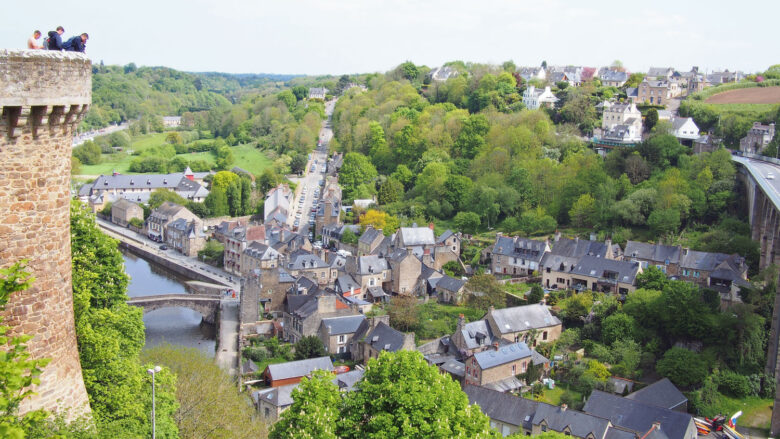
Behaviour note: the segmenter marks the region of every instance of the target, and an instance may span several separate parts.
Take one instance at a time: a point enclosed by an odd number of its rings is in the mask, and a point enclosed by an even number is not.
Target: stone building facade
[[[43,370],[39,384],[33,388],[36,393],[23,401],[20,409],[22,413],[38,409],[57,411],[69,410],[67,416],[74,417],[90,410],[77,348],[72,299],[70,230],[70,180],[72,135],[91,103],[91,61],[82,53],[23,50],[0,50],[0,164],[0,268],[6,268],[23,259],[29,260],[28,269],[36,279],[30,289],[12,295],[3,314],[4,324],[10,326],[9,336],[24,334],[34,336],[27,344],[32,358],[48,358],[52,360]]]

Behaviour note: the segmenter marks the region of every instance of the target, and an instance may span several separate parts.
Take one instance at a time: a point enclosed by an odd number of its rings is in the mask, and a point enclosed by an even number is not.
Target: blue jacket
[[[49,38],[47,39],[48,43],[47,49],[51,50],[63,50],[63,45],[61,37],[59,33],[55,31],[51,31],[48,34]]]
[[[62,46],[64,50],[69,51],[81,52],[85,52],[85,44],[82,40],[80,35],[72,37],[65,42]]]

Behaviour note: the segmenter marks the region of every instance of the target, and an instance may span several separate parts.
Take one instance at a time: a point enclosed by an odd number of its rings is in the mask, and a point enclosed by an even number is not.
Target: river
[[[164,343],[170,343],[199,349],[212,358],[215,354],[215,326],[208,324],[201,324],[201,315],[197,312],[187,308],[178,307],[158,309],[145,314],[143,319],[146,327],[146,342],[145,347],[152,347]],[[130,297],[187,292],[186,283],[187,279],[170,272],[159,266],[149,262],[126,250],[121,249],[124,260],[125,269],[130,278],[128,293]]]

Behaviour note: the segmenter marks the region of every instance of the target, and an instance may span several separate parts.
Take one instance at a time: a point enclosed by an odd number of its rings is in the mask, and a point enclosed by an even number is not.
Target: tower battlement
[[[34,50],[0,50],[0,195],[0,267],[5,268],[23,259],[29,260],[28,268],[35,278],[33,286],[25,291],[12,295],[4,313],[4,324],[11,326],[11,335],[24,334],[34,336],[27,345],[33,358],[50,358],[51,362],[44,368],[40,384],[33,390],[38,394],[23,401],[22,412],[41,408],[53,411],[69,410],[72,416],[90,410],[78,354],[74,322],[71,275],[70,221],[69,217],[71,156],[73,133],[91,104],[91,62],[84,54]]]

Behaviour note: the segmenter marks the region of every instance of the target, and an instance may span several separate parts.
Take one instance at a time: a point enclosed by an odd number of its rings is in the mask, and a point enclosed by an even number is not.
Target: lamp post
[[[156,426],[155,403],[155,375],[161,371],[161,366],[156,366],[153,368],[147,369],[147,373],[149,373],[152,377],[152,435],[152,439],[156,439]]]

